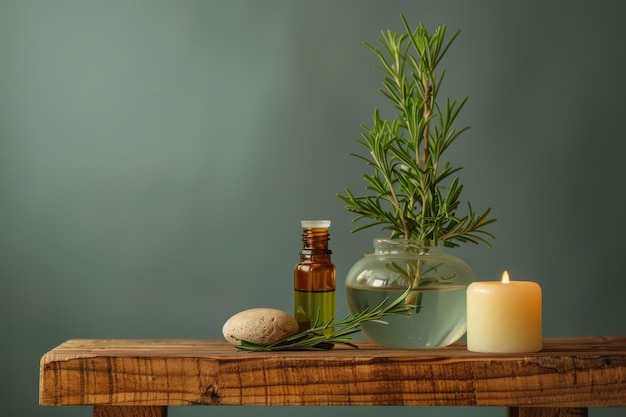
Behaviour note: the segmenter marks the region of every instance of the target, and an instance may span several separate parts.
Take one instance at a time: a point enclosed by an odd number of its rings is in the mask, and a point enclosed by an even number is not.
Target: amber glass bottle
[[[300,252],[300,263],[294,268],[294,315],[299,323],[300,331],[306,330],[317,320],[318,326],[334,319],[336,310],[335,303],[335,267],[331,261],[331,251],[328,247],[330,221],[324,220],[306,220],[301,222],[303,230],[302,238],[304,246]],[[334,329],[330,327],[327,332],[331,333]]]

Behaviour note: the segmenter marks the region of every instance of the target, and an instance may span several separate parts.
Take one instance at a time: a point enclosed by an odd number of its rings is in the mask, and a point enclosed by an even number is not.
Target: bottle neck
[[[328,243],[330,239],[328,228],[304,228],[302,235],[303,247],[300,253],[301,259],[309,259],[313,256],[320,258],[329,259],[332,252],[328,247]]]

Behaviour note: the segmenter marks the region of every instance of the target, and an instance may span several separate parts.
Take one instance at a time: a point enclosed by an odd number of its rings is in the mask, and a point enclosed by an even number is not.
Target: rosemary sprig
[[[389,314],[411,314],[415,306],[405,303],[407,297],[411,290],[409,287],[405,292],[390,304],[386,305],[388,298],[384,299],[381,303],[372,309],[366,309],[362,312],[346,316],[343,320],[335,323],[331,320],[320,325],[314,323],[312,328],[269,345],[261,345],[245,341],[235,347],[240,350],[258,352],[293,350],[319,350],[330,349],[335,344],[342,344],[355,348],[359,348],[351,342],[353,334],[360,331],[360,325],[364,322],[388,323],[382,319]],[[324,331],[334,326],[334,332],[326,335]]]
[[[355,214],[354,222],[363,220],[367,222],[355,228],[353,232],[372,227],[392,232],[390,238],[425,241],[452,247],[468,242],[477,244],[482,243],[491,248],[489,240],[495,237],[484,228],[496,221],[490,215],[490,207],[481,213],[475,211],[468,201],[466,215],[460,215],[462,185],[457,174],[461,167],[453,167],[444,157],[444,152],[470,127],[454,128],[455,123],[468,98],[440,100],[439,94],[446,70],[439,69],[440,62],[459,34],[455,32],[450,38],[446,39],[446,26],[441,26],[430,33],[422,23],[412,30],[403,15],[400,15],[406,32],[399,34],[389,31],[383,31],[377,45],[365,44],[378,59],[377,68],[384,74],[381,93],[393,105],[395,118],[383,119],[377,108],[374,112],[372,127],[363,126],[364,132],[356,142],[365,148],[365,154],[351,154],[364,161],[374,172],[361,174],[366,182],[366,193],[361,195],[346,189],[344,195],[338,195],[348,211]]]

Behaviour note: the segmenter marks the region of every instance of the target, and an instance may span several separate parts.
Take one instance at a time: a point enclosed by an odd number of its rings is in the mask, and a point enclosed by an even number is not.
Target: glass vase
[[[352,314],[374,308],[387,298],[388,303],[396,299],[411,285],[412,289],[405,302],[415,306],[409,315],[390,314],[383,319],[388,323],[364,322],[361,327],[362,331],[368,339],[384,347],[401,348],[435,348],[447,346],[462,337],[466,330],[466,290],[468,285],[476,279],[471,269],[464,261],[446,252],[443,245],[432,245],[427,242],[396,239],[374,239],[374,252],[357,261],[349,271],[346,280],[346,296],[349,309]]]

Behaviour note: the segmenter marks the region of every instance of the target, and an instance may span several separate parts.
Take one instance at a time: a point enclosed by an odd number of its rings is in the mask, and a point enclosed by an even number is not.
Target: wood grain
[[[543,351],[530,354],[482,354],[467,351],[464,342],[443,349],[421,350],[385,349],[366,342],[358,342],[360,349],[336,348],[331,351],[313,352],[250,353],[239,352],[225,342],[208,340],[70,340],[42,356],[40,371],[40,405],[57,405],[158,406],[177,405],[416,405],[443,406],[508,406],[521,417],[546,417],[542,414],[526,414],[533,407],[566,408],[605,407],[626,407],[626,338],[545,339]]]
[[[168,408],[165,406],[154,407],[148,406],[141,407],[137,406],[113,406],[95,405],[93,409],[93,417],[167,417]]]

